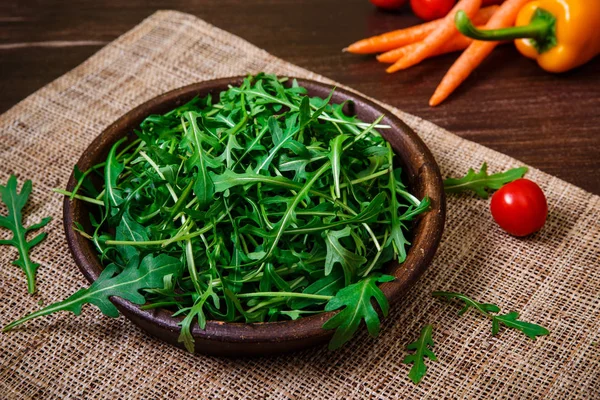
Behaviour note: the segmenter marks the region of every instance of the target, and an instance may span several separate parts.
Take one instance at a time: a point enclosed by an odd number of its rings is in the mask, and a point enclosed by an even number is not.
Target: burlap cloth
[[[19,330],[0,335],[0,399],[41,398],[174,399],[185,398],[320,399],[331,398],[434,399],[457,398],[531,399],[600,398],[600,260],[599,197],[531,168],[528,176],[541,185],[549,201],[549,218],[542,232],[528,239],[515,239],[501,232],[489,216],[488,202],[468,195],[448,196],[448,216],[443,242],[431,267],[404,300],[394,306],[378,339],[372,339],[364,332],[341,351],[330,352],[324,347],[272,358],[224,359],[192,355],[147,336],[123,317],[116,319],[105,317],[94,307],[85,307],[81,317],[63,313],[33,321]],[[62,196],[49,192],[52,187],[64,187],[73,166],[84,149],[110,123],[131,108],[163,92],[197,81],[263,71],[328,81],[322,77],[274,57],[244,41],[189,15],[176,12],[158,12],[106,47],[77,68],[27,98],[0,117],[0,182],[5,183],[10,173],[34,182],[32,198],[26,210],[28,224],[52,215],[48,238],[31,253],[40,264],[37,296],[28,296],[23,271],[9,263],[17,256],[13,248],[0,248],[0,324],[5,324],[45,304],[61,300],[87,284],[70,257],[62,229]],[[520,165],[516,160],[462,139],[430,123],[391,108],[418,132],[434,154],[444,175],[459,175],[487,160],[492,172]],[[520,333],[506,329],[492,338],[490,322],[473,313],[458,318],[456,306],[431,298],[432,290],[457,290],[480,300],[499,304],[504,311],[521,310],[523,319],[541,324],[552,333],[533,342]],[[429,373],[418,387],[408,381],[404,346],[417,337],[423,324],[433,323],[438,362],[429,362]]]

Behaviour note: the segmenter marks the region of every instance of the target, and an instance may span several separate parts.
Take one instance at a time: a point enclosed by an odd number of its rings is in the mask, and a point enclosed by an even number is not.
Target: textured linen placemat
[[[488,202],[468,195],[448,197],[448,217],[443,241],[433,264],[406,297],[393,307],[378,339],[372,339],[364,332],[342,350],[330,353],[324,346],[273,358],[225,359],[192,355],[147,336],[124,318],[106,318],[94,307],[85,307],[81,317],[62,313],[30,322],[23,328],[0,336],[0,399],[42,398],[173,399],[185,398],[314,399],[343,398],[419,399],[473,398],[531,399],[600,398],[600,202],[598,197],[532,168],[528,176],[540,184],[549,201],[549,217],[544,230],[532,237],[518,240],[501,232],[489,216]],[[39,264],[37,296],[28,296],[23,272],[9,263],[17,256],[13,248],[2,247],[0,254],[0,321],[2,325],[39,307],[38,302],[48,304],[65,298],[87,284],[70,257],[62,229],[62,197],[49,192],[52,187],[64,187],[74,164],[84,149],[108,124],[133,107],[161,93],[197,81],[263,71],[330,81],[276,58],[245,41],[187,14],[160,11],[94,55],[79,67],[56,80],[0,116],[0,182],[5,182],[11,173],[34,181],[33,195],[25,212],[27,225],[52,215],[48,238],[31,253]],[[516,160],[460,138],[432,124],[388,107],[414,128],[434,153],[444,175],[459,175],[487,160],[493,172],[520,165]],[[481,301],[498,303],[504,311],[521,311],[523,319],[541,324],[551,330],[551,335],[531,341],[521,333],[505,329],[496,338],[491,336],[490,322],[471,312],[458,318],[456,306],[431,298],[432,290],[457,290]],[[429,373],[417,387],[406,378],[409,367],[401,363],[405,345],[416,339],[423,324],[433,323],[438,362],[429,362]]]

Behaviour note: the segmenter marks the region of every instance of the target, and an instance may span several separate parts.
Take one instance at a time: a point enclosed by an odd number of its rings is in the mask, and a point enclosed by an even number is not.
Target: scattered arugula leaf
[[[409,351],[414,349],[414,354],[407,355],[402,362],[405,364],[413,364],[409,372],[409,377],[414,384],[419,384],[422,379],[425,375],[427,371],[427,367],[425,363],[426,357],[433,361],[437,361],[437,357],[430,348],[434,347],[432,336],[433,325],[426,325],[422,330],[418,339],[414,342],[407,345],[406,349]]]
[[[528,169],[527,167],[522,167],[516,168],[503,172],[489,175],[487,172],[487,163],[484,162],[481,167],[479,173],[470,168],[465,176],[461,178],[448,178],[443,182],[445,191],[451,193],[458,193],[466,191],[472,191],[481,198],[487,199],[489,195],[487,191],[500,189],[504,185],[524,176]]]
[[[510,312],[507,314],[494,316],[492,323],[492,334],[495,335],[499,332],[499,325],[502,324],[510,328],[516,329],[524,333],[525,335],[534,340],[538,336],[548,335],[549,331],[545,328],[536,324],[518,320],[519,316],[519,312]]]
[[[156,281],[132,296],[146,309],[165,308],[181,318],[179,339],[190,352],[194,347],[192,331],[196,322],[202,330],[208,320],[232,322],[265,322],[294,319],[326,310],[344,308],[323,326],[336,330],[330,347],[337,348],[350,339],[364,319],[370,334],[378,334],[380,319],[371,302],[374,297],[385,316],[389,305],[376,284],[393,278],[381,275],[384,264],[393,258],[403,261],[409,244],[411,220],[428,209],[429,199],[416,199],[404,185],[392,151],[378,131],[390,127],[380,124],[382,116],[369,123],[344,114],[343,105],[330,103],[332,93],[326,98],[311,97],[295,81],[286,86],[285,79],[263,73],[247,77],[240,86],[228,88],[217,96],[199,97],[162,115],[147,116],[131,138],[114,143],[105,161],[85,171],[76,170],[77,183],[75,192],[58,191],[71,198],[90,203],[92,232],[77,231],[93,242],[107,271],[92,285],[93,293],[125,272],[114,274],[137,258],[170,256],[181,263],[180,270],[157,270]],[[67,300],[17,322],[76,305]],[[98,175],[103,185],[94,186],[91,177]]]
[[[0,245],[12,245],[18,250],[19,258],[11,263],[18,266],[25,272],[27,281],[28,291],[32,295],[36,290],[36,274],[39,264],[34,262],[30,259],[29,252],[32,248],[44,240],[47,234],[46,232],[41,233],[28,242],[26,237],[28,232],[44,227],[47,223],[51,221],[50,217],[43,218],[40,222],[27,228],[23,227],[23,221],[22,210],[27,202],[32,190],[32,181],[28,180],[23,184],[20,194],[17,189],[17,180],[15,176],[11,175],[5,187],[0,184],[0,192],[1,198],[8,210],[7,216],[0,216],[0,227],[8,229],[13,233],[12,239],[0,240]]]
[[[466,305],[459,311],[459,315],[463,314],[471,307],[492,321],[492,335],[496,335],[499,331],[501,324],[520,331],[533,340],[538,336],[548,335],[550,332],[545,328],[539,325],[519,320],[519,313],[515,312],[511,312],[501,315],[494,315],[490,313],[499,313],[501,308],[496,305],[485,303],[480,303],[462,294],[454,292],[449,292],[437,291],[432,293],[433,296],[448,299],[457,299],[463,301]]]

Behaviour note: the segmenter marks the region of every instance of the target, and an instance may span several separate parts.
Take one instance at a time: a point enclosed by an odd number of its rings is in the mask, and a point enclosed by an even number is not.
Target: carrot
[[[419,41],[423,40],[441,24],[443,23],[444,19],[440,19],[403,29],[393,31],[361,40],[354,43],[343,50],[355,54],[367,54],[387,51]],[[485,8],[480,9],[473,18],[474,25],[482,25],[486,23],[499,7],[497,6],[490,6]]]
[[[494,49],[500,42],[474,41],[461,55],[450,68],[436,89],[429,102],[430,106],[436,106],[446,99]],[[520,9],[530,0],[508,0],[503,3],[499,9],[490,19],[484,28],[489,29],[497,29],[512,26]]]
[[[428,56],[428,58],[437,56],[466,49],[474,40],[459,33],[457,33],[448,41],[444,43],[444,45]],[[394,63],[403,57],[415,51],[416,48],[420,46],[420,42],[416,42],[387,52],[377,56],[377,60],[383,63]]]
[[[481,4],[481,0],[460,0],[444,18],[442,23],[422,41],[419,44],[411,53],[400,59],[385,71],[391,73],[408,68],[417,64],[437,51],[457,32],[454,22],[455,16],[458,10],[462,10],[468,15],[474,15],[479,9]]]

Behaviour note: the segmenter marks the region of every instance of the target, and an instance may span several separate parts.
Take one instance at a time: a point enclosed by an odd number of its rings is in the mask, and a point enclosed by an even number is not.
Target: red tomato
[[[543,227],[547,217],[548,208],[545,196],[543,192],[537,184],[527,179],[518,179],[505,185],[492,196],[490,208],[494,219],[502,229],[514,236],[525,236],[538,231]]]
[[[438,19],[444,17],[454,6],[457,0],[411,0],[410,3],[413,11],[415,15],[424,20],[427,21]]]
[[[393,10],[401,8],[407,1],[408,0],[370,0],[371,3],[380,8]]]

